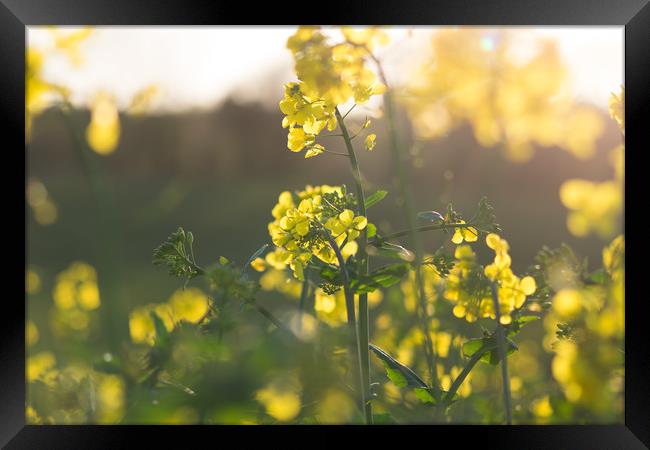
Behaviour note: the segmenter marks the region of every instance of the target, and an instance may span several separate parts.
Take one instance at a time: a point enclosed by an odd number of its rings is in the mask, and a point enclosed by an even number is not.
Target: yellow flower
[[[106,155],[114,152],[119,142],[120,134],[120,127],[119,114],[113,98],[108,94],[104,92],[100,92],[96,97],[93,103],[91,111],[91,120],[86,130],[86,138],[89,145],[93,150],[99,154]]]
[[[376,144],[376,135],[374,134],[369,134],[365,139],[365,146],[366,150],[370,151],[373,150]]]
[[[578,280],[572,285],[557,292],[551,302],[552,306],[544,320],[544,326],[546,330],[545,348],[553,353],[552,372],[568,402],[584,408],[600,420],[610,420],[622,417],[623,407],[624,345],[624,237],[619,236],[603,249],[603,263],[606,273],[603,280],[598,283],[586,285]],[[559,324],[563,324],[566,333],[559,338]]]
[[[509,158],[515,161],[524,161],[530,158],[535,146],[564,148],[580,158],[590,157],[595,150],[595,143],[603,131],[603,123],[594,109],[579,106],[569,93],[567,72],[556,43],[550,40],[540,40],[533,55],[524,63],[512,57],[520,31],[497,31],[479,28],[461,28],[436,31],[432,39],[432,55],[409,80],[406,95],[402,97],[416,134],[422,138],[433,139],[445,136],[452,129],[466,122],[472,126],[475,138],[483,147],[504,146]]]
[[[347,29],[342,30],[346,41],[336,44],[330,44],[327,37],[321,31],[319,27],[301,27],[287,40],[287,47],[293,54],[295,62],[295,71],[299,81],[285,84],[284,98],[279,103],[280,110],[285,114],[281,125],[289,129],[288,148],[296,153],[307,147],[306,157],[316,156],[324,152],[324,147],[315,142],[317,136],[325,129],[332,131],[337,127],[336,110],[337,106],[347,102],[352,97],[356,103],[365,103],[374,95],[382,94],[387,87],[377,81],[375,73],[366,67],[366,60],[371,56],[370,51],[374,44],[387,42],[384,33],[374,28],[358,31]]]
[[[209,307],[209,299],[200,289],[196,288],[178,289],[171,297],[168,302],[171,309],[172,316],[176,322],[183,321],[191,323],[198,323],[204,318],[208,311]]]
[[[455,244],[460,244],[464,241],[469,242],[476,242],[478,238],[478,231],[473,227],[460,227],[455,229],[454,234],[451,241]],[[458,223],[463,224],[466,222],[463,220],[459,220]]]
[[[325,185],[316,187],[307,186],[304,191],[297,193],[297,202],[288,191],[282,193],[272,211],[275,220],[268,225],[269,236],[276,247],[273,252],[266,255],[265,263],[279,270],[289,265],[297,279],[302,280],[304,270],[314,256],[329,264],[338,265],[338,260],[328,238],[333,239],[346,259],[358,252],[358,246],[355,241],[368,224],[367,219],[362,216],[355,216],[353,211],[349,209],[340,210],[332,207],[331,202],[347,202],[346,198],[343,194],[342,188]],[[323,200],[324,195],[331,195],[330,200]]]
[[[174,327],[174,322],[172,318],[172,312],[168,305],[164,304],[152,304],[137,308],[130,313],[129,318],[129,327],[131,339],[136,343],[144,343],[148,345],[153,345],[156,335],[154,323],[149,312],[154,311],[163,322],[167,331],[172,331]]]
[[[579,237],[585,237],[591,233],[595,233],[604,238],[612,236],[620,226],[621,214],[623,203],[623,187],[622,180],[605,181],[601,183],[578,179],[571,179],[563,183],[560,189],[560,198],[565,207],[570,210],[567,219],[567,227],[572,234]]]
[[[97,275],[95,269],[86,263],[82,262],[75,262],[57,276],[57,280],[52,293],[55,305],[61,310],[71,310],[75,309],[90,310],[98,309],[101,303],[99,290],[97,283]]]
[[[621,90],[619,95],[613,94],[610,96],[609,103],[609,113],[612,118],[617,122],[622,133],[625,134],[625,90],[624,86],[621,86]]]
[[[264,406],[268,414],[279,421],[283,422],[287,422],[298,416],[302,407],[300,393],[300,384],[295,377],[289,377],[286,379],[279,379],[271,381],[267,386],[257,391],[255,395],[256,400]]]

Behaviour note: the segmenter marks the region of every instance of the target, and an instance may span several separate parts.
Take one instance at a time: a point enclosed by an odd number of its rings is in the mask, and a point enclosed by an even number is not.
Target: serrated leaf
[[[188,254],[185,246],[188,241],[188,235],[193,236],[190,238],[193,243],[194,237],[190,232],[186,234],[182,227],[179,227],[177,231],[173,233],[160,245],[153,251],[153,264],[157,266],[164,265],[168,268],[170,275],[188,280],[192,279],[200,274],[198,267],[188,258]]]
[[[365,199],[365,208],[368,209],[381,201],[388,195],[388,192],[383,190],[379,190],[369,196]]]
[[[373,344],[369,344],[369,347],[374,353],[385,365],[388,377],[399,387],[428,388],[427,384],[411,369],[398,361],[383,350]]]

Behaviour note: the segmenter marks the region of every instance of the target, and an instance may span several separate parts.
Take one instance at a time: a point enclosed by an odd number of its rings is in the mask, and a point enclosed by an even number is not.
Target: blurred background
[[[33,27],[28,30],[29,57],[27,102],[30,124],[27,139],[27,248],[28,356],[39,356],[31,375],[35,381],[53,367],[86,367],[98,358],[116,359],[131,342],[129,315],[139,306],[166,301],[180,288],[179,282],[151,264],[152,250],[180,225],[194,233],[196,260],[207,266],[223,256],[242,263],[268,239],[267,228],[279,192],[323,184],[353,184],[346,159],[326,154],[308,160],[286,149],[286,134],[278,104],[283,95],[283,84],[294,80],[292,55],[284,46],[295,27],[148,27],[50,28]],[[483,195],[494,207],[505,238],[510,242],[514,273],[524,273],[542,246],[556,247],[566,242],[594,268],[600,267],[603,246],[622,229],[621,203],[596,207],[596,216],[614,218],[599,231],[584,224],[589,214],[571,223],[560,195],[561,186],[569,179],[587,179],[595,185],[615,178],[612,150],[623,142],[618,126],[608,115],[608,99],[623,83],[623,28],[456,29],[415,27],[386,29],[392,41],[377,51],[397,92],[401,132],[408,137],[416,209],[444,211],[448,202],[469,217]],[[505,140],[486,145],[476,117],[454,113],[454,104],[439,101],[434,111],[413,106],[413,101],[448,88],[461,95],[453,80],[433,89],[421,80],[447,64],[469,74],[475,58],[512,64],[514,81],[530,72],[543,74],[531,84],[543,87],[538,98],[582,115],[562,120],[573,140],[531,138],[525,151],[510,148]],[[255,370],[236,359],[223,359],[212,387],[224,394],[216,403],[225,408],[186,406],[182,393],[168,393],[175,406],[167,411],[144,401],[126,412],[128,383],[115,374],[97,378],[99,413],[88,415],[82,407],[44,405],[48,383],[32,385],[34,422],[242,422],[258,420],[260,404],[251,395],[275,368],[262,354],[280,355],[283,347],[251,329],[267,327],[254,311],[242,311],[249,339],[242,350],[257,356]],[[358,126],[369,116],[378,141],[375,150],[358,155],[370,190],[385,189],[391,194],[371,211],[370,219],[386,232],[404,229],[380,99],[353,110],[349,120]],[[542,323],[530,325],[531,350],[517,379],[550,373],[549,358],[541,347]],[[549,422],[548,386],[539,385],[519,405],[520,422]],[[258,301],[279,314],[296,301],[266,292]],[[457,420],[475,422],[495,420],[480,408],[460,407]],[[453,248],[446,234],[423,234],[425,249]],[[72,308],[65,284],[70,279],[89,283]],[[449,125],[434,130],[426,129],[426,114],[435,114]],[[596,420],[601,416],[577,416],[556,411],[557,421]],[[344,152],[342,144],[333,139],[328,149]],[[478,248],[479,257],[489,261],[489,251]],[[530,121],[541,124],[541,112]],[[269,414],[280,422],[287,416]]]

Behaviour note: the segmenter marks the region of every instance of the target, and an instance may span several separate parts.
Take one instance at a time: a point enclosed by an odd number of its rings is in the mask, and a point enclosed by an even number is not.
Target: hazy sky
[[[293,79],[291,55],[285,47],[287,37],[295,31],[295,27],[99,27],[81,46],[84,61],[80,67],[74,67],[63,57],[48,58],[45,68],[46,79],[64,84],[73,90],[73,103],[86,103],[100,88],[113,92],[121,105],[126,105],[134,94],[147,85],[156,84],[161,90],[156,102],[158,108],[168,110],[211,107],[229,95],[247,99],[257,98],[276,103],[282,95],[282,83]],[[558,39],[563,57],[569,68],[575,94],[579,99],[604,107],[611,92],[623,83],[623,27],[531,27],[520,44],[524,53],[527,45],[539,36],[550,36]],[[405,28],[390,28],[391,44],[377,53],[386,61],[388,76],[394,80],[403,76],[404,68],[417,66],[425,56],[433,27],[416,27],[410,32]],[[29,45],[47,48],[51,43],[51,36],[45,28],[29,28],[28,33]],[[271,88],[268,82],[270,77],[274,82]]]

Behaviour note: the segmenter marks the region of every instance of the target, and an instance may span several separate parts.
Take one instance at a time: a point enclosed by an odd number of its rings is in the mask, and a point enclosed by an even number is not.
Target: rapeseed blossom
[[[298,81],[285,84],[284,98],[279,102],[280,109],[285,115],[281,126],[289,129],[287,145],[292,152],[299,152],[307,148],[306,158],[315,156],[324,152],[325,148],[316,142],[316,137],[325,129],[332,132],[337,126],[336,107],[353,99],[356,104],[364,104],[374,95],[382,94],[387,88],[379,82],[374,72],[367,67],[367,60],[372,56],[371,51],[376,43],[387,43],[387,36],[380,30],[374,28],[358,31],[343,27],[342,32],[345,41],[331,45],[328,38],[319,27],[299,27],[299,28],[287,41],[287,47],[293,54]]]
[[[460,244],[464,241],[469,242],[476,242],[478,239],[478,233],[475,227],[460,227],[455,229],[454,234],[452,237],[452,242],[455,244]],[[461,224],[467,223],[463,220],[459,220],[458,223]]]
[[[118,111],[114,100],[112,96],[105,92],[99,92],[92,103],[91,114],[91,120],[86,130],[86,138],[89,145],[96,153],[104,155],[112,153],[116,148],[119,142],[121,130]]]
[[[342,187],[323,185],[318,187],[307,186],[304,191],[297,193],[295,197],[288,191],[282,192],[278,198],[278,202],[271,211],[275,220],[268,225],[269,234],[276,249],[267,255],[265,261],[269,266],[279,269],[289,266],[298,280],[304,280],[304,270],[314,256],[327,264],[339,265],[337,257],[328,239],[333,240],[345,259],[356,254],[358,247],[356,240],[368,224],[366,217],[356,215],[349,207],[349,195],[345,195]],[[257,266],[261,266],[260,261],[253,261]]]
[[[474,253],[469,245],[461,245],[456,248],[455,254],[456,262],[448,277],[448,281],[444,293],[445,298],[455,303],[453,314],[457,317],[464,318],[469,322],[473,322],[480,318],[486,317],[496,319],[496,316],[490,283],[496,283],[501,324],[506,325],[511,323],[512,319],[510,315],[514,310],[522,307],[527,297],[533,294],[536,290],[535,280],[529,276],[519,278],[510,270],[511,258],[508,253],[509,247],[508,242],[496,234],[492,233],[486,237],[486,245],[496,253],[493,262],[481,270]]]
[[[161,320],[167,331],[172,331],[180,321],[194,324],[199,323],[208,313],[210,306],[210,299],[199,288],[188,288],[175,291],[166,303],[151,304],[136,308],[129,314],[129,328],[131,339],[136,343],[143,343],[151,345],[155,342],[156,334],[155,326],[150,313],[154,312]]]
[[[614,178],[601,182],[590,181],[582,179],[570,179],[564,182],[560,189],[560,198],[565,207],[569,210],[567,217],[567,227],[572,234],[578,237],[586,237],[593,232],[602,238],[611,238],[617,232],[621,225],[620,218],[623,204],[624,162],[624,145],[619,145],[609,153],[614,171]],[[624,87],[621,87],[620,95],[612,94],[609,101],[609,112],[611,117],[618,125],[623,136],[625,135],[624,106]]]
[[[552,374],[560,385],[567,401],[599,414],[615,417],[622,412],[623,404],[622,400],[624,368],[623,361],[624,315],[624,238],[621,234],[603,249],[603,267],[606,275],[602,283],[587,285],[579,281],[575,281],[559,290],[552,299],[552,308],[543,322],[547,332],[545,343],[547,350],[553,352]],[[564,329],[570,331],[559,339],[558,324],[565,324]]]
[[[511,320],[510,313],[515,309],[522,308],[527,296],[533,295],[536,290],[536,284],[534,278],[530,276],[526,276],[521,279],[515,275],[510,268],[511,262],[511,258],[508,253],[509,247],[508,242],[496,234],[492,233],[486,237],[486,243],[495,253],[495,257],[493,263],[485,267],[484,272],[487,277],[498,286],[497,291],[499,307],[500,307],[500,320],[502,324],[509,324]],[[496,317],[494,313],[494,308],[486,307],[487,315],[492,318]]]
[[[415,132],[422,138],[435,139],[444,135],[466,121],[472,126],[475,138],[484,147],[503,146],[509,158],[516,161],[524,161],[530,158],[535,145],[546,147],[558,146],[583,159],[593,155],[596,141],[603,131],[602,121],[593,109],[578,105],[571,96],[567,72],[556,43],[549,40],[540,41],[534,55],[526,61],[518,61],[512,57],[516,33],[473,28],[469,29],[449,29],[436,32],[432,39],[432,55],[410,79],[403,100],[413,124]]]

